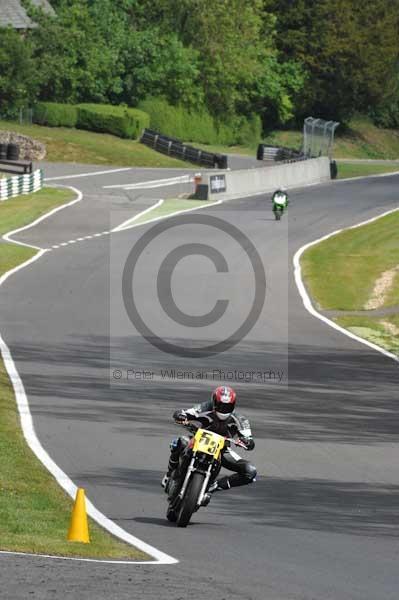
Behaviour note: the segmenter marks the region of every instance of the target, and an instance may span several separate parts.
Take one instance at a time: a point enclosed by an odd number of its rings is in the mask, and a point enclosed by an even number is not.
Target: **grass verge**
[[[73,162],[90,164],[143,167],[193,168],[191,164],[160,154],[136,141],[121,139],[112,135],[90,132],[69,128],[53,128],[36,125],[20,125],[14,122],[0,121],[0,130],[9,130],[30,136],[44,143],[47,149],[46,160],[53,162]]]
[[[303,256],[302,261],[303,275],[310,292],[319,308],[337,310],[362,310],[365,304],[370,297],[377,279],[383,272],[396,267],[399,263],[399,212],[395,212],[359,228],[345,231],[330,238],[308,249]],[[382,306],[395,306],[398,302],[398,298],[393,297],[392,289]],[[399,285],[395,282],[396,291]]]
[[[399,130],[379,129],[368,119],[364,117],[357,117],[352,120],[348,127],[344,129],[340,126],[337,130],[334,147],[334,156],[341,158],[366,159],[399,159]],[[302,147],[302,130],[274,130],[263,137],[262,142],[266,144],[298,149]],[[256,154],[256,147],[236,146],[231,147],[219,146],[208,146],[200,144],[194,144],[211,152],[251,155],[253,158]],[[361,167],[351,175],[351,167],[342,167],[342,177],[349,177],[390,172],[391,168],[387,167],[387,171],[383,170],[384,166],[372,165]],[[349,174],[344,175],[345,171]]]
[[[366,164],[339,162],[338,160],[338,179],[350,178],[374,175],[389,173],[399,172],[399,164],[374,164],[364,163]]]
[[[352,120],[347,128],[341,127],[337,128],[334,146],[334,156],[340,158],[377,159],[395,159],[399,158],[399,130],[377,128],[369,119],[360,116]],[[263,140],[265,144],[279,145],[296,149],[300,148],[302,143],[302,131],[294,130],[285,130],[283,131],[274,131],[268,134]]]
[[[22,434],[13,389],[2,361],[0,361],[0,549],[5,550],[67,556],[115,559],[145,560],[149,558],[138,550],[119,541],[94,523],[90,523],[91,544],[68,543],[66,539],[72,507],[72,502],[34,455],[28,447]],[[0,213],[1,233],[24,225],[51,209],[73,198],[69,190],[52,190],[48,188],[35,194],[8,200],[0,203]],[[7,243],[0,243],[0,276],[9,270],[33,256],[36,250]]]
[[[186,199],[166,199],[161,206],[145,214],[137,220],[134,220],[134,224],[143,224],[156,218],[170,216],[178,212],[199,207],[205,207],[214,204],[214,201],[206,201]]]
[[[47,160],[55,162],[75,162],[93,164],[127,166],[193,168],[188,163],[162,155],[135,141],[121,139],[114,136],[67,128],[53,128],[36,125],[22,125],[12,122],[0,121],[0,130],[12,130],[35,138],[47,145]],[[366,117],[359,117],[352,120],[347,128],[338,127],[334,148],[334,156],[341,158],[376,159],[399,159],[399,131],[378,128]],[[302,146],[302,130],[276,130],[267,134],[261,141],[268,144],[298,149]],[[207,145],[194,143],[195,146],[213,152],[248,155],[254,157],[256,153],[256,146],[233,146]],[[379,173],[377,169],[372,173]]]
[[[18,196],[4,201],[0,204],[0,236],[8,232],[17,228],[27,225],[52,209],[63,204],[73,199],[74,195],[70,190],[44,187],[40,191],[31,194]]]
[[[399,314],[397,315],[392,315],[382,318],[377,318],[358,316],[347,316],[334,319],[338,324],[359,336],[378,345],[399,356]]]

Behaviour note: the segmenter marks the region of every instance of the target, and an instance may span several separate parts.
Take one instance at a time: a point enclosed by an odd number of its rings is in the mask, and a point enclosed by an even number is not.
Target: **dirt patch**
[[[381,321],[381,323],[389,334],[395,336],[399,336],[399,327],[397,326],[393,323],[383,320],[385,321]]]
[[[385,302],[387,295],[392,287],[396,276],[399,272],[399,264],[398,266],[390,270],[384,272],[377,280],[375,284],[371,298],[369,299],[364,308],[367,310],[374,310],[379,308],[383,306]]]

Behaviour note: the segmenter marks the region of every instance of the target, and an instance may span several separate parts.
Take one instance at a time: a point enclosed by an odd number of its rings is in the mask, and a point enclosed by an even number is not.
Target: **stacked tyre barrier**
[[[1,143],[0,146],[0,161],[1,159],[12,160],[17,160],[19,159],[20,151],[19,147],[17,144],[9,143]]]
[[[144,144],[152,148],[157,151],[179,159],[184,160],[210,168],[228,169],[228,159],[226,155],[207,152],[182,143],[180,140],[163,135],[158,132],[149,129],[145,129],[140,140]]]
[[[33,193],[39,190],[43,187],[43,171],[39,169],[30,174],[19,175],[7,178],[0,179],[0,202],[20,195]]]
[[[259,144],[257,151],[257,160],[264,161],[285,163],[288,162],[294,162],[307,159],[302,153],[295,150],[287,148],[281,147],[272,146],[263,144]]]

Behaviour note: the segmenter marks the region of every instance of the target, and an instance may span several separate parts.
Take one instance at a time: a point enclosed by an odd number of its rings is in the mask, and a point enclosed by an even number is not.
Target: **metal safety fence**
[[[306,157],[315,158],[322,156],[327,156],[332,159],[335,132],[340,122],[330,121],[326,121],[322,119],[316,119],[312,117],[307,117],[304,122],[303,137],[303,153]]]

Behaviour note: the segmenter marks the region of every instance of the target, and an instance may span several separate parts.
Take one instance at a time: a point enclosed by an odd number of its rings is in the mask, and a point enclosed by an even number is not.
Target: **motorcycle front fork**
[[[193,457],[187,469],[186,475],[184,479],[183,484],[179,493],[177,497],[181,500],[183,499],[190,480],[191,474],[197,470],[194,466],[194,457]],[[206,472],[204,480],[198,500],[198,505],[200,505],[205,494],[207,489],[212,472],[212,465],[209,466]]]

